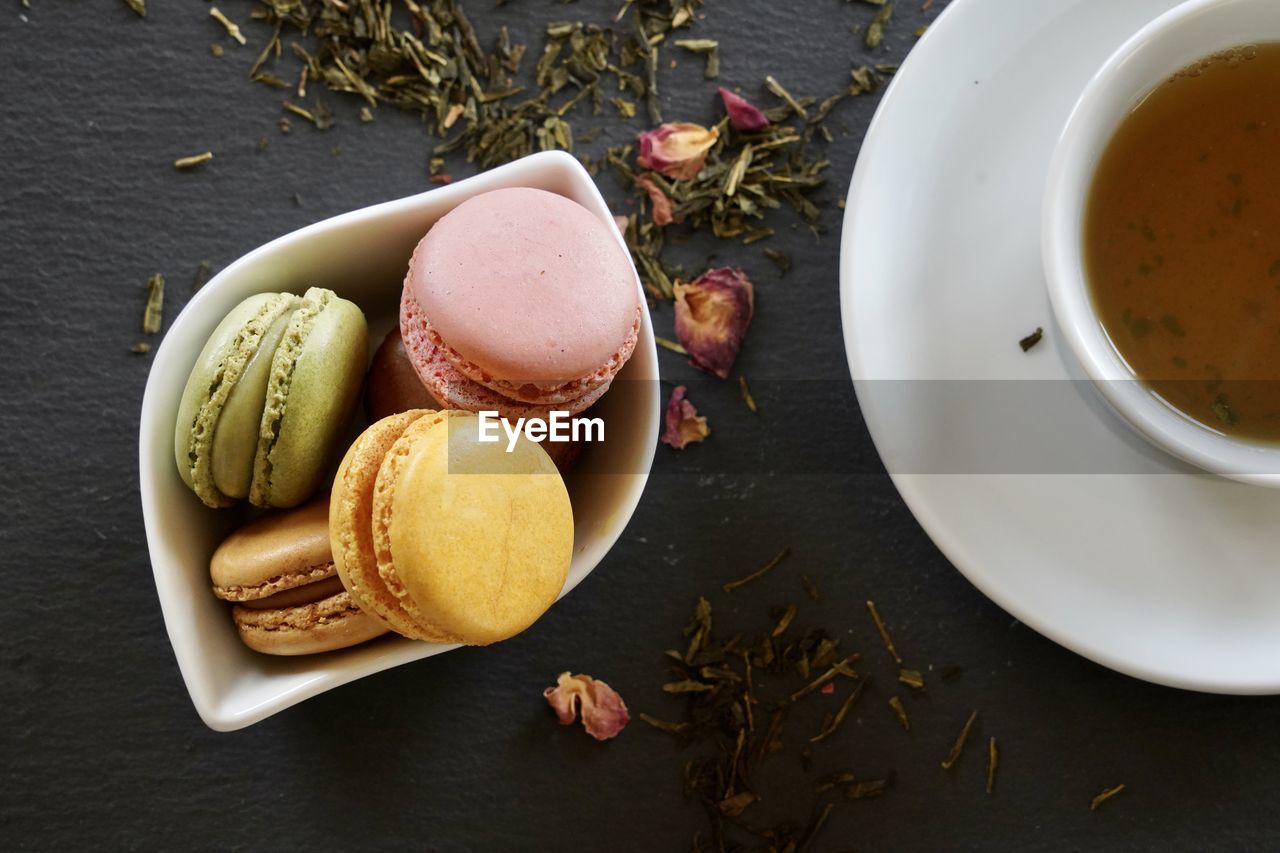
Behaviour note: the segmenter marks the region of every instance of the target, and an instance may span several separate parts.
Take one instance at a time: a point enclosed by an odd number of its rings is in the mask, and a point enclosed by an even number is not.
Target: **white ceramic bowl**
[[[1042,248],[1050,298],[1059,327],[1083,369],[1122,418],[1157,446],[1187,462],[1223,476],[1257,485],[1280,486],[1280,448],[1230,438],[1180,413],[1136,381],[1133,372],[1113,346],[1096,315],[1087,289],[1082,258],[1082,222],[1087,196],[1098,161],[1121,121],[1155,87],[1192,62],[1230,47],[1280,40],[1280,0],[1190,0],[1152,21],[1121,46],[1093,77],[1080,97],[1061,136],[1050,167],[1043,208]]]
[[[240,643],[227,606],[211,593],[207,562],[218,542],[245,517],[243,511],[206,509],[181,481],[172,456],[172,438],[178,402],[196,356],[219,320],[243,298],[260,291],[302,291],[309,285],[325,286],[362,306],[369,320],[373,348],[396,322],[403,277],[414,246],[436,220],[463,201],[482,192],[506,187],[533,187],[555,192],[579,202],[613,229],[612,215],[587,172],[572,155],[547,151],[432,191],[337,216],[278,238],[240,258],[207,283],[176,318],[155,356],[142,405],[139,456],[141,501],[155,581],[170,640],[193,703],[202,719],[216,731],[245,727],[305,699],[368,674],[453,649],[389,636],[345,651],[284,659],[255,653]],[[574,555],[562,597],[590,573],[619,537],[641,498],[656,448],[660,416],[657,357],[651,322],[646,310],[635,353],[597,409],[607,424],[606,442],[589,447],[567,481],[575,513]]]

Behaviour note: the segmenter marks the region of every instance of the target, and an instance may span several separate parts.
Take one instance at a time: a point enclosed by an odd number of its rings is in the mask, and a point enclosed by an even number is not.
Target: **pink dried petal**
[[[669,224],[674,221],[672,204],[670,199],[648,174],[635,177],[635,182],[648,193],[652,206],[652,217],[654,224],[661,227]]]
[[[706,418],[699,415],[691,402],[685,399],[686,387],[682,385],[676,387],[673,391],[665,412],[665,426],[661,441],[678,450],[689,444],[703,441],[710,433]]]
[[[613,219],[616,227],[620,233],[625,234],[629,224],[629,216],[614,215]]]
[[[724,267],[708,270],[691,284],[675,284],[675,329],[678,340],[690,354],[691,364],[723,379],[728,377],[753,315],[753,286],[741,269]]]
[[[557,686],[544,690],[544,696],[553,709],[562,725],[571,725],[580,711],[583,724],[587,732],[594,738],[601,741],[615,737],[629,722],[629,713],[619,694],[602,681],[598,681],[589,676],[580,674],[571,676],[568,671],[558,675]]]
[[[818,690],[820,693],[829,695],[835,693],[835,686],[834,682],[829,682]]]
[[[718,139],[719,131],[714,127],[709,129],[693,123],[666,123],[653,130],[639,134],[637,162],[642,168],[653,170],[673,179],[686,180],[694,178],[703,167],[709,150]]]
[[[750,132],[762,130],[769,125],[769,120],[761,110],[745,99],[721,86],[718,91],[722,99],[732,127],[736,130]]]

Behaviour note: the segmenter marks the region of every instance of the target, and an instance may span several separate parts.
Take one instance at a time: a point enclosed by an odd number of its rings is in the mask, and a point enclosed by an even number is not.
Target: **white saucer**
[[[846,348],[861,408],[881,456],[908,506],[941,550],[979,589],[1031,628],[1103,665],[1147,680],[1183,688],[1230,693],[1280,693],[1280,492],[1203,475],[1149,447],[1105,407],[1056,336],[1042,272],[1039,241],[1041,195],[1053,146],[1081,89],[1113,50],[1148,21],[1177,4],[1176,0],[956,0],[927,32],[893,82],[865,139],[850,190],[842,240],[841,295]],[[1025,355],[1017,342],[1040,325],[1045,339]]]

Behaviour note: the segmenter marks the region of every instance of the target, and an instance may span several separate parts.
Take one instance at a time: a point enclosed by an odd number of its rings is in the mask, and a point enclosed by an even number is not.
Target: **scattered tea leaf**
[[[244,45],[248,42],[238,26],[216,7],[210,7],[209,15],[220,23],[225,29],[230,37],[237,41],[240,45]]]
[[[193,293],[199,291],[209,279],[212,269],[212,263],[208,260],[201,260],[197,266],[192,288]]]
[[[151,352],[151,344],[145,341],[141,341],[134,344],[130,349],[131,352],[137,354],[145,354]]]
[[[697,54],[705,55],[705,61],[704,78],[713,79],[719,76],[719,55],[718,51],[719,43],[711,39],[683,39],[674,41],[675,45]]]
[[[888,779],[880,779],[855,782],[846,789],[846,795],[849,800],[858,800],[883,796],[887,790],[890,784]]]
[[[655,343],[660,347],[681,355],[688,355],[688,351],[678,343],[663,337],[655,336]]]
[[[1093,798],[1090,807],[1091,811],[1097,810],[1102,804],[1115,796],[1124,790],[1126,786],[1123,783],[1114,787],[1105,789]]]
[[[811,580],[807,574],[800,575],[800,584],[808,596],[814,601],[818,601],[820,597],[819,591],[815,583]]]
[[[638,717],[646,723],[655,728],[668,733],[678,735],[682,735],[687,733],[692,728],[692,724],[688,722],[671,722],[659,719],[645,713],[641,712]]]
[[[852,707],[858,700],[867,682],[864,678],[858,682],[835,714],[819,734],[810,739],[810,743],[818,743],[825,740],[835,733]]]
[[[175,160],[173,164],[176,169],[183,170],[191,169],[208,162],[213,159],[213,155],[211,151],[206,151],[195,155],[179,158]]]
[[[1219,393],[1212,402],[1211,409],[1216,417],[1223,423],[1229,426],[1238,423],[1237,416],[1227,396],[1223,393]]]
[[[1039,344],[1043,337],[1043,328],[1037,327],[1032,333],[1019,340],[1019,345],[1024,353],[1027,352],[1038,344]]]
[[[885,25],[891,20],[893,8],[892,3],[885,3],[868,26],[865,35],[864,42],[866,47],[871,50],[879,47],[883,40]]]
[[[877,630],[879,633],[885,646],[897,664],[901,665],[904,661],[896,649],[888,630],[880,615],[874,601],[867,600],[866,605]]]
[[[740,579],[723,585],[723,591],[727,593],[731,592],[763,576],[774,569],[790,555],[790,548],[786,547],[780,551],[777,555],[761,568]]]
[[[995,778],[999,757],[996,739],[993,735],[989,740],[988,749],[988,757],[986,771],[986,793],[990,795],[994,790]]]
[[[138,16],[145,18],[147,10],[146,9],[146,0],[125,0],[126,5]]]
[[[745,375],[740,375],[739,380],[740,393],[744,403],[752,413],[758,413],[758,406],[749,388]]]
[[[973,726],[979,714],[975,709],[968,717],[949,752],[945,759],[941,763],[943,769],[950,770],[958,760],[962,753]]]
[[[162,274],[156,273],[147,281],[147,294],[142,323],[142,332],[149,335],[158,333],[162,328],[165,279]]]
[[[925,687],[923,676],[920,672],[916,670],[903,668],[899,670],[898,681],[916,690],[921,690]]]
[[[788,90],[771,75],[767,75],[765,79],[765,84],[769,91],[779,98],[798,116],[803,119],[808,119],[809,115],[805,107],[801,104],[792,96]]]
[[[899,696],[895,695],[888,700],[889,704],[895,715],[898,721],[906,731],[910,731],[910,723],[904,706]]]

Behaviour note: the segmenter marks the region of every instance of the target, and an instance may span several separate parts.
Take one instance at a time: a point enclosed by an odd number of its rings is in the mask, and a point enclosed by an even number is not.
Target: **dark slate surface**
[[[154,2],[145,22],[117,3],[6,2],[0,17],[0,243],[3,504],[0,509],[7,615],[0,637],[0,835],[8,848],[246,848],[339,844],[438,850],[685,849],[704,816],[681,792],[681,766],[689,754],[638,722],[607,746],[556,724],[538,694],[563,668],[592,673],[616,685],[633,709],[675,715],[676,704],[662,695],[659,649],[673,644],[697,594],[708,593],[726,623],[756,626],[777,601],[801,601],[803,623],[830,625],[866,654],[864,666],[876,680],[849,727],[820,754],[812,775],[843,768],[869,776],[896,769],[898,786],[883,800],[839,804],[815,849],[1198,849],[1260,846],[1279,826],[1271,802],[1280,771],[1274,700],[1209,697],[1154,687],[1108,672],[1026,630],[976,592],[931,545],[884,476],[858,416],[845,364],[837,310],[838,210],[875,98],[838,109],[823,240],[797,228],[782,239],[797,267],[781,280],[756,250],[696,243],[686,249],[745,266],[759,281],[759,312],[740,365],[756,384],[762,415],[747,415],[730,385],[694,391],[716,432],[712,442],[681,456],[661,448],[647,495],[621,542],[590,579],[527,634],[492,649],[461,651],[384,673],[319,697],[240,733],[214,734],[194,714],[169,648],[151,578],[137,493],[136,432],[149,357],[132,355],[147,276],[160,269],[170,280],[167,318],[184,303],[199,259],[223,265],[270,238],[331,214],[423,190],[427,137],[413,118],[381,110],[376,124],[361,126],[344,100],[334,131],[278,134],[278,94],[243,80],[254,48],[236,49],[194,0]],[[830,93],[868,56],[851,30],[875,10],[840,0],[712,0],[699,33],[723,40],[723,81],[752,94],[771,71],[797,93]],[[907,703],[916,726],[901,732],[884,704],[894,675],[861,606],[876,597],[911,663],[964,666],[963,676]],[[486,42],[505,21],[519,39],[537,40],[538,22],[571,16],[604,19],[619,3],[517,1],[500,8],[482,0],[469,8]],[[949,775],[937,766],[970,707],[983,712],[977,736],[998,735],[1004,754],[996,796],[985,795],[977,749]],[[769,813],[807,819],[812,798],[794,757],[805,728],[798,722],[763,791]],[[710,121],[716,108],[696,60],[663,73],[667,117]],[[875,62],[901,60],[917,26],[938,14],[903,1]],[[769,579],[729,596],[713,591],[789,543],[794,560]],[[211,147],[218,160],[194,174],[176,174],[170,160]],[[1129,790],[1094,814],[1087,805],[1101,787],[1124,782]],[[803,570],[824,590],[820,605],[803,601],[796,579]],[[693,377],[679,359],[663,352],[665,376]],[[248,3],[227,0],[223,9],[246,24]],[[615,142],[635,132],[607,118]],[[209,56],[213,41],[228,44],[227,58]]]

